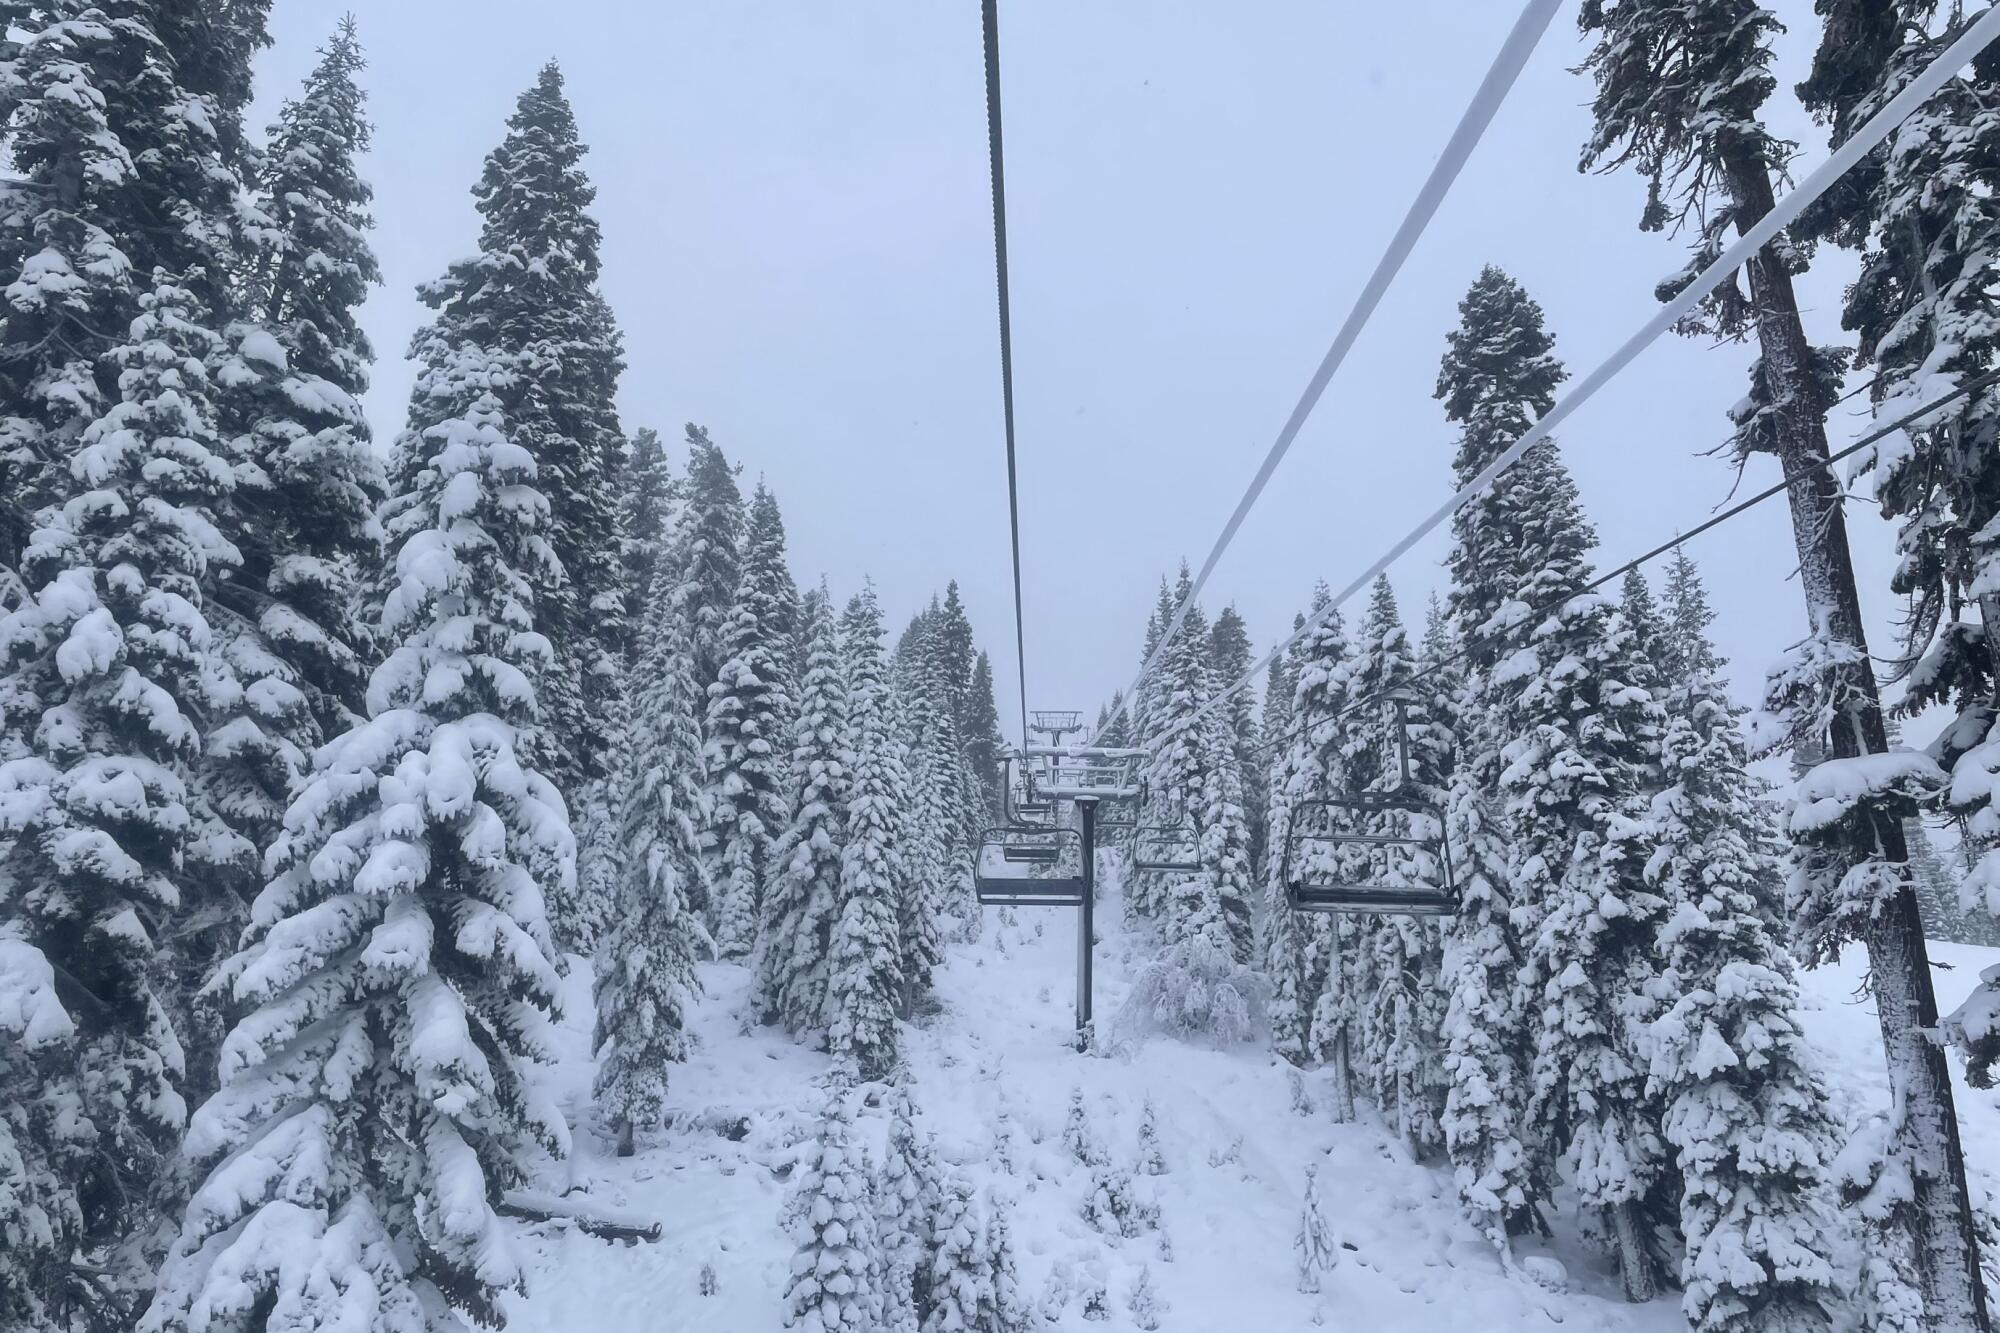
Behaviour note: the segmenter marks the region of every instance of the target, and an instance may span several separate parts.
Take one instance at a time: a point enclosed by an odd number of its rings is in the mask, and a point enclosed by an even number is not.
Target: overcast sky
[[[898,621],[955,576],[999,676],[1002,720],[1011,735],[1015,681],[978,0],[567,0],[555,25],[543,0],[351,0],[368,52],[379,248],[387,281],[364,314],[381,358],[370,403],[380,438],[399,430],[412,372],[401,356],[424,314],[412,291],[475,245],[471,187],[518,94],[550,56],[562,62],[586,142],[605,239],[604,286],[629,346],[621,403],[627,429],[652,424],[676,445],[692,420],[778,493],[800,582],[824,575],[841,598],[871,574]],[[1491,0],[1266,0],[1250,6],[1178,0],[1001,0],[1030,706],[1092,709],[1131,676],[1160,574],[1206,553],[1511,24],[1516,6]],[[1644,186],[1635,176],[1578,174],[1590,89],[1569,4],[1217,574],[1205,605],[1237,604],[1260,651],[1288,629],[1317,579],[1343,584],[1448,494],[1452,433],[1430,391],[1457,301],[1484,263],[1503,265],[1539,300],[1576,378],[1650,314],[1654,282],[1683,263],[1681,241],[1636,230]],[[1727,433],[1724,410],[1744,394],[1747,351],[1668,338],[1572,419],[1560,437],[1610,565],[1700,521],[1731,489],[1730,466],[1702,455]],[[1803,625],[1785,509],[1776,501],[1696,542],[1741,697]],[[297,83],[343,5],[278,0],[275,47],[260,63],[260,124]],[[1817,36],[1810,0],[1772,0],[1787,23],[1771,119],[1802,146],[1799,175],[1825,152],[1791,94]],[[1892,645],[1888,530],[1867,503],[1850,511],[1877,654]],[[1825,250],[1802,287],[1810,337],[1835,342],[1850,258]],[[1438,541],[1416,549],[1391,573],[1413,629],[1442,574]],[[1832,422],[1836,446],[1865,427],[1844,408]]]

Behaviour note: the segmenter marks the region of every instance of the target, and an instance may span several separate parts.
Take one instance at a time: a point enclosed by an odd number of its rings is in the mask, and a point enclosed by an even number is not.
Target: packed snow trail
[[[942,1010],[904,1033],[921,1132],[935,1133],[940,1160],[1013,1202],[1011,1224],[1022,1297],[1038,1316],[1061,1272],[1071,1292],[1051,1330],[1134,1330],[1125,1299],[1144,1268],[1163,1303],[1162,1330],[1312,1329],[1317,1311],[1328,1327],[1406,1333],[1463,1327],[1470,1311],[1483,1331],[1563,1329],[1671,1333],[1685,1328],[1675,1291],[1639,1308],[1622,1301],[1614,1269],[1583,1246],[1559,1195],[1553,1243],[1522,1246],[1523,1266],[1567,1271],[1567,1292],[1510,1273],[1458,1217],[1448,1171],[1418,1163],[1364,1108],[1357,1124],[1333,1124],[1323,1071],[1301,1076],[1310,1113],[1296,1111],[1291,1068],[1262,1049],[1207,1050],[1158,1039],[1118,1055],[1080,1056],[1073,1049],[1074,913],[988,909],[980,942],[954,946],[937,982]],[[674,1126],[622,1160],[589,1105],[588,972],[579,962],[570,979],[555,1090],[575,1126],[576,1157],[535,1184],[546,1192],[579,1186],[599,1203],[664,1224],[658,1243],[607,1243],[559,1223],[513,1223],[531,1292],[508,1302],[513,1333],[777,1332],[792,1249],[779,1224],[796,1144],[816,1126],[827,1059],[750,1020],[751,971],[736,964],[707,964],[692,1025],[700,1044],[673,1077]],[[1804,975],[1806,1023],[1827,1075],[1839,1124],[1882,1104],[1887,1090],[1858,950],[1842,966]],[[1131,1170],[1138,1199],[1158,1205],[1159,1226],[1130,1238],[1106,1235],[1083,1217],[1092,1174],[1062,1142],[1072,1090],[1082,1090],[1091,1138],[1113,1167]],[[1319,1296],[1299,1294],[1293,1248],[1308,1164],[1318,1162],[1325,1215],[1342,1247]],[[1107,1024],[1122,1002],[1144,942],[1125,931],[1114,884],[1099,906],[1097,1014]],[[2000,1158],[2000,1101],[1960,1088],[1976,1198],[1990,1198]],[[1962,990],[2000,951],[1939,944],[1942,991]],[[1165,1174],[1136,1173],[1138,1128],[1151,1101]],[[1086,1322],[1079,1289],[1096,1281],[1108,1292],[1109,1319]],[[867,1110],[857,1120],[873,1151],[879,1149],[887,1116]]]

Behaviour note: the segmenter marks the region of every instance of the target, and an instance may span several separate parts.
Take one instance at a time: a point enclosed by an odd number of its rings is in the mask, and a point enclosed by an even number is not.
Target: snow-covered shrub
[[[1114,1019],[1113,1030],[1119,1042],[1136,1041],[1153,1034],[1226,1045],[1259,1040],[1265,1027],[1266,984],[1254,971],[1205,938],[1199,937],[1169,948],[1166,952],[1137,972],[1130,994]]]
[[[1089,1190],[1082,1209],[1082,1217],[1102,1233],[1130,1238],[1135,1237],[1156,1226],[1158,1219],[1158,1205],[1143,1196],[1138,1190],[1130,1172],[1100,1162],[1093,1165]]]
[[[1139,1274],[1127,1295],[1127,1307],[1135,1328],[1148,1331],[1157,1330],[1161,1327],[1160,1318],[1169,1309],[1166,1302],[1153,1285],[1149,1266],[1142,1265]]]

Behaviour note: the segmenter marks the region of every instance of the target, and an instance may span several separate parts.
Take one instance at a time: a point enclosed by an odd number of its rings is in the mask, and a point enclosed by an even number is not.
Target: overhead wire
[[[1788,473],[1778,482],[1717,512],[1695,526],[1606,571],[1581,586],[1536,605],[1500,633],[1507,633],[1523,625],[1534,625],[1577,599],[1603,588],[1787,490],[1798,481],[1809,478],[1901,431],[1959,398],[2000,383],[2000,371],[1994,371],[1963,382],[1950,391],[1886,423],[1825,458]],[[1396,687],[1373,692],[1330,713],[1303,721],[1277,736],[1264,738],[1248,752],[1268,756],[1310,730],[1384,701],[1398,689],[1429,678],[1470,657],[1479,648],[1490,646],[1492,639],[1482,639],[1461,645],[1458,649],[1432,661],[1401,680]]]
[[[1128,709],[1132,698],[1179,632],[1196,600],[1333,377],[1442,203],[1560,7],[1560,0],[1528,0],[1454,130],[1318,366],[1194,578],[1191,585],[1135,679],[1094,736],[1093,744],[1101,742],[1103,731]]]
[[[997,289],[1004,428],[1016,635],[1017,673],[1022,744],[1029,740],[1025,656],[1025,626],[1019,512],[1016,424],[1011,346],[1011,318],[1005,197],[997,0],[982,0],[982,26]]]
[[[1658,338],[1774,238],[1808,206],[1901,123],[1905,117],[2000,34],[2000,5],[1996,5],[1967,27],[1963,34],[1791,191],[1712,262],[1514,442],[1274,648],[1192,713],[1190,725],[1251,684],[1284,651],[1314,631],[1346,601],[1486,489],[1508,468],[1584,404]],[[1183,616],[1194,599],[1190,595],[1181,609]]]

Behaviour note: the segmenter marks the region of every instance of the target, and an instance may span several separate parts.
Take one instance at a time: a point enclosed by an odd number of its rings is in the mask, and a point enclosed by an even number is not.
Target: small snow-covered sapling
[[[1152,1281],[1149,1266],[1142,1265],[1137,1278],[1128,1293],[1127,1307],[1136,1328],[1150,1332],[1161,1327],[1160,1320],[1167,1308],[1164,1298],[1159,1295]]]
[[[716,1295],[718,1291],[718,1284],[716,1272],[712,1261],[704,1261],[701,1266],[698,1279],[698,1293],[704,1297],[711,1297]]]
[[[1136,1168],[1139,1174],[1150,1176],[1164,1175],[1168,1169],[1161,1153],[1158,1137],[1155,1106],[1149,1096],[1143,1104],[1141,1120],[1138,1133],[1138,1152]]]
[[[1063,1132],[1063,1143],[1077,1163],[1091,1165],[1100,1160],[1101,1155],[1092,1137],[1087,1121],[1083,1094],[1080,1087],[1072,1090]]]
[[[1338,1263],[1338,1247],[1322,1211],[1316,1179],[1318,1167],[1317,1163],[1307,1166],[1307,1178],[1299,1232],[1294,1242],[1298,1265],[1298,1289],[1301,1293],[1314,1294],[1319,1292],[1324,1278]]]
[[[1087,1321],[1104,1321],[1110,1318],[1110,1300],[1101,1263],[1095,1261],[1079,1266],[1075,1281],[1076,1289],[1081,1297],[1082,1317]]]
[[[1289,1071],[1289,1076],[1292,1110],[1302,1116],[1311,1116],[1315,1109],[1306,1087],[1302,1071],[1294,1068]]]

